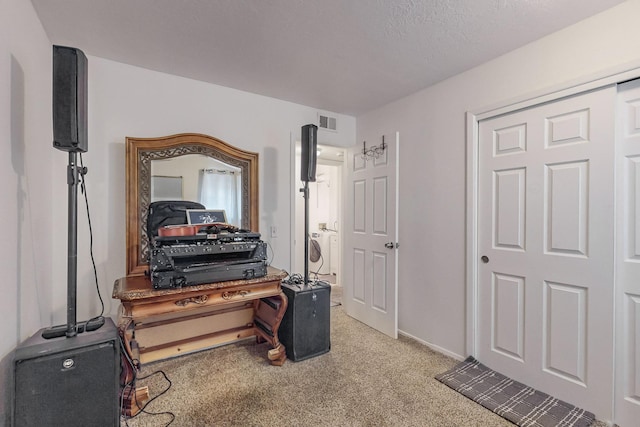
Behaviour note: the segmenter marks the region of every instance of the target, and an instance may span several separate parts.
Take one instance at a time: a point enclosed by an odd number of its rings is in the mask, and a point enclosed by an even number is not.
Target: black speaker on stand
[[[309,182],[315,182],[317,153],[317,126],[310,124],[302,127],[301,149],[301,179],[304,183],[304,187],[300,189],[305,200],[304,279],[303,284],[283,283],[281,288],[288,299],[288,306],[279,329],[279,337],[286,349],[287,357],[294,361],[300,361],[326,353],[330,351],[330,296],[331,288],[329,284],[309,281]]]
[[[88,133],[87,122],[88,99],[87,93],[88,89],[87,58],[81,50],[74,48],[53,45],[53,146],[58,149],[71,152],[86,152],[88,148]]]
[[[76,48],[53,46],[53,147],[69,153],[69,163],[67,167],[68,201],[67,312],[67,324],[42,329],[17,347],[14,355],[11,397],[12,405],[12,425],[17,427],[54,425],[75,426],[118,426],[120,422],[119,397],[120,355],[120,341],[117,329],[112,320],[100,316],[78,324],[76,316],[77,274],[77,188],[81,175],[86,174],[86,168],[77,166],[77,152],[87,152],[87,60],[83,52]]]
[[[309,190],[308,183],[316,181],[317,144],[317,126],[310,124],[302,127],[301,140],[301,179],[304,183],[304,187],[300,190],[303,194],[305,201],[305,226],[304,231],[305,235],[304,274],[304,285],[309,283],[308,267],[309,259],[309,200]]]
[[[301,136],[301,181],[306,182],[316,182],[317,146],[317,126],[310,124],[302,127]]]

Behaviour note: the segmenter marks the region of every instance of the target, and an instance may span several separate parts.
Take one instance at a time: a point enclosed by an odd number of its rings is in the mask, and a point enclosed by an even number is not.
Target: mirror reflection
[[[151,161],[151,202],[166,200],[185,200],[199,202],[208,209],[224,210],[226,215],[227,223],[241,228],[242,197],[240,197],[242,189],[242,172],[240,168],[203,155],[195,154]]]

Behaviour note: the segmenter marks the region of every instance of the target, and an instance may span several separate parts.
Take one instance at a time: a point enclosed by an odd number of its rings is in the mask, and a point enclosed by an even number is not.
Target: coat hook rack
[[[366,141],[363,141],[363,148],[361,153],[361,157],[363,160],[376,159],[380,157],[384,152],[387,147],[385,143],[385,138],[382,134],[382,143],[378,146],[373,146],[367,149],[366,145]]]

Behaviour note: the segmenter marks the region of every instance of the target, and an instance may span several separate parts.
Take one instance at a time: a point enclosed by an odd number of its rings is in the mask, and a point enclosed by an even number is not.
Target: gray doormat
[[[558,426],[567,427],[588,427],[594,422],[595,418],[594,414],[564,402],[509,378],[488,368],[470,356],[466,360],[458,364],[454,368],[435,377],[439,381],[497,414],[519,426],[546,427]]]

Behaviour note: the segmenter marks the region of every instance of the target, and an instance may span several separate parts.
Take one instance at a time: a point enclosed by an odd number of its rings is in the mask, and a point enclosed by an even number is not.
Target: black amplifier
[[[240,242],[261,241],[261,234],[256,232],[244,231],[239,231],[237,232],[230,232],[210,233],[200,232],[196,234],[188,235],[162,236],[155,237],[153,240],[154,246],[163,246],[179,244],[186,244],[205,243],[209,241],[222,242]]]
[[[169,245],[157,246],[151,250],[150,266],[151,272],[173,270],[182,266],[220,262],[235,260],[267,260],[267,246],[265,242],[261,241],[232,241],[226,242],[218,240],[205,240],[201,242],[185,244],[181,243]]]
[[[195,264],[164,271],[151,271],[151,278],[152,284],[155,289],[179,288],[188,286],[232,280],[251,279],[265,276],[267,273],[267,265],[265,260],[237,260],[235,261],[227,261],[199,264]]]

